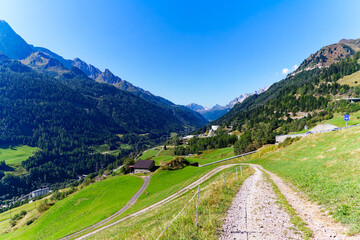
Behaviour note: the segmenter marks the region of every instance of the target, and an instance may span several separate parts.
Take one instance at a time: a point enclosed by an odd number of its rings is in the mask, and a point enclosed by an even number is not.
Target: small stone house
[[[154,168],[155,166],[155,162],[152,160],[139,160],[132,166],[134,170],[134,173],[147,173],[151,172]]]

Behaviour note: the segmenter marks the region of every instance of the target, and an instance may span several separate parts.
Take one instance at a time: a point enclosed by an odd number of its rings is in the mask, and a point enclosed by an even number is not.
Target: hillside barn
[[[155,162],[152,160],[139,160],[132,166],[134,170],[134,173],[147,173],[151,172],[154,168],[155,166]]]

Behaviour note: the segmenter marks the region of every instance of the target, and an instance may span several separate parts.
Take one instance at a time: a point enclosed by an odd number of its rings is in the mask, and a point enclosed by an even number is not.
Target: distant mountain
[[[28,66],[37,71],[41,72],[46,73],[54,77],[56,77],[66,72],[69,72],[69,69],[68,69],[62,64],[57,60],[53,58],[48,54],[43,52],[35,52],[26,58],[22,60],[20,60],[21,63]]]
[[[187,105],[186,106],[191,109],[200,113],[209,121],[213,121],[221,117],[225,114],[231,109],[238,103],[242,103],[245,99],[252,95],[256,94],[260,94],[266,91],[270,86],[266,87],[258,90],[253,93],[247,93],[243,94],[238,97],[237,97],[228,104],[224,106],[222,106],[218,104],[209,109],[206,109],[200,105],[194,103]]]
[[[75,58],[72,62],[71,60],[71,65],[78,68],[82,71],[89,77],[92,79],[97,79],[102,73],[99,69],[89,64],[88,64],[80,59],[79,58]]]
[[[192,103],[185,106],[194,111],[198,111],[207,110],[202,106],[200,105],[195,103]]]
[[[134,144],[141,149],[153,142],[159,142],[164,140],[163,136],[169,136],[173,131],[183,134],[193,131],[202,126],[190,109],[184,109],[180,106],[169,107],[156,105],[139,97],[108,84],[101,84],[87,77],[85,73],[75,67],[68,70],[56,59],[51,58],[46,54],[37,52],[31,55],[23,61],[37,69],[42,62],[41,71],[34,70],[17,60],[13,60],[0,53],[0,145],[12,145],[23,144],[38,147],[42,150],[33,157],[22,163],[28,174],[21,176],[10,176],[0,179],[0,199],[11,198],[35,189],[41,184],[51,184],[76,178],[77,175],[93,172],[97,163],[109,164],[116,161],[118,157],[99,154],[89,154],[94,146],[106,143],[116,148],[122,143]],[[47,74],[42,73],[43,69],[55,69],[65,69],[64,73],[54,78]]]
[[[24,39],[23,39],[10,27],[8,23],[2,20],[0,20],[0,52],[4,53],[7,56],[13,59],[23,59],[27,57],[35,51],[26,43]]]
[[[170,106],[174,106],[175,104],[168,100],[158,96],[153,95],[153,94],[148,91],[144,90],[141,88],[137,87],[115,75],[107,69],[105,69],[105,71],[101,73],[95,78],[88,76],[90,77],[97,81],[97,82],[110,84],[122,90],[130,92],[135,95],[140,97],[150,102],[160,105]]]
[[[352,56],[355,52],[360,50],[360,39],[342,39],[337,43],[329,45],[323,47],[318,51],[312,54],[306,59],[302,63],[292,75],[294,75],[300,72],[305,70],[307,71],[311,70],[315,68],[323,68],[328,67],[332,64],[344,59],[349,56]]]
[[[74,67],[78,68],[90,78],[98,82],[112,85],[120,89],[131,93],[149,102],[165,108],[172,110],[174,116],[188,127],[190,126],[189,130],[200,127],[208,122],[206,120],[202,115],[183,106],[177,105],[168,100],[158,96],[156,96],[149,92],[133,85],[130,83],[113,74],[107,68],[103,73],[97,68],[85,62],[78,58],[71,60],[66,59],[48,49],[27,44],[25,40],[20,37],[5,21],[0,21],[0,51],[12,59],[20,60],[24,64],[39,72],[46,73],[53,77],[59,78],[66,73],[68,73]]]

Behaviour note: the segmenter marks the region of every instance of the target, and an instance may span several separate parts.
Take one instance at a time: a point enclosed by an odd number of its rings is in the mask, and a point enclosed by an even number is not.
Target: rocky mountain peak
[[[0,22],[0,51],[2,52],[10,58],[19,60],[25,58],[34,52],[32,48],[14,31],[6,21],[2,20]]]
[[[79,58],[75,58],[73,61],[72,66],[75,67],[79,68],[82,71],[89,77],[93,79],[96,79],[101,73],[101,71],[97,68],[89,64],[88,64],[80,59]]]

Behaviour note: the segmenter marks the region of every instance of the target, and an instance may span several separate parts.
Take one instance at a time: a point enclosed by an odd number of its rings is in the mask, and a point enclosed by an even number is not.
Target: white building
[[[183,140],[188,140],[194,138],[194,135],[188,135],[184,137],[183,136]]]
[[[31,197],[34,198],[40,196],[41,196],[50,192],[48,187],[46,188],[40,189],[34,190],[36,191],[31,192]]]
[[[218,130],[217,129],[221,126],[217,125],[212,125],[211,128],[214,132]]]

